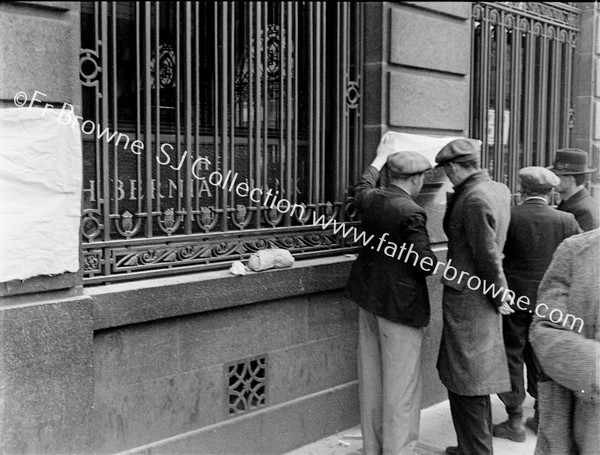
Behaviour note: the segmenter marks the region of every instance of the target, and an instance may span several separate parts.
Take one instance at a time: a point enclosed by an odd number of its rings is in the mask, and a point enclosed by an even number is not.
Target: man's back
[[[352,268],[345,295],[365,309],[388,320],[416,327],[428,325],[430,312],[428,293],[425,278],[428,273],[413,265],[416,257],[418,263],[424,257],[430,257],[433,264],[438,261],[430,248],[428,234],[426,228],[426,213],[405,191],[398,187],[376,188],[377,175],[371,167],[363,174],[363,178],[356,188],[356,205],[362,220],[362,226],[367,238],[372,237],[368,244],[363,247]],[[406,258],[406,253],[409,249],[413,251],[410,257]]]
[[[558,209],[560,211],[572,213],[575,217],[579,225],[583,231],[589,231],[599,227],[600,219],[600,214],[599,201],[593,198],[585,188],[583,188],[565,201],[563,201],[559,204]]]
[[[536,453],[575,453],[589,455],[600,453],[600,438],[598,430],[600,426],[600,367],[598,360],[600,353],[600,282],[598,278],[600,271],[600,228],[567,239],[559,246],[539,288],[539,300],[547,306],[546,314],[536,316],[530,336],[530,340],[549,380],[540,383],[540,425]],[[561,314],[561,320],[556,321],[556,314]]]
[[[443,275],[443,326],[437,367],[441,381],[448,390],[452,418],[459,446],[446,448],[446,453],[462,453],[488,455],[493,454],[491,404],[489,394],[510,390],[507,359],[503,343],[500,315],[511,310],[502,295],[502,287],[507,284],[502,267],[502,250],[506,237],[510,215],[510,191],[504,184],[492,181],[487,172],[480,167],[481,142],[471,139],[456,139],[443,147],[434,160],[443,167],[454,188],[454,197],[448,202],[444,219],[444,230],[448,238],[448,262]],[[498,292],[491,292],[492,286]]]
[[[417,204],[400,188],[391,186],[386,188],[374,190],[364,201],[360,209],[363,230],[369,235],[373,235],[377,243],[372,243],[361,252],[361,256],[379,261],[379,267],[383,271],[390,268],[395,269],[397,274],[391,279],[398,279],[410,285],[414,285],[423,282],[424,276],[423,271],[411,265],[413,261],[404,261],[404,255],[398,260],[398,254],[391,256],[385,253],[385,246],[395,244],[399,246],[405,243],[407,248],[419,240],[411,235],[417,220],[425,225],[426,219],[426,211]],[[388,233],[383,244],[379,247],[379,238]],[[388,249],[388,254],[393,250]],[[425,247],[429,247],[428,243]]]
[[[466,396],[483,395],[510,390],[510,384],[501,328],[501,317],[496,308],[502,305],[503,290],[507,288],[505,276],[502,269],[502,252],[509,224],[510,210],[510,192],[506,185],[492,181],[485,171],[479,171],[455,188],[456,193],[448,208],[444,223],[446,234],[449,240],[448,249],[448,261],[457,270],[452,280],[444,274],[442,278],[444,289],[442,306],[444,321],[442,338],[437,366],[443,384],[453,393]]]
[[[500,183],[492,181],[484,171],[470,177],[457,191],[453,201],[449,206],[447,214],[444,220],[444,229],[449,240],[448,247],[448,258],[463,271],[486,280],[488,284],[495,283],[498,287],[505,286],[504,277],[501,265],[501,253],[506,239],[510,216],[510,192],[506,186]],[[443,284],[452,286],[451,282],[443,280]],[[464,283],[460,288],[465,288]]]
[[[574,216],[570,213],[558,211],[548,205],[545,201],[538,199],[529,199],[524,204],[511,208],[511,218],[506,243],[504,249],[504,259],[503,266],[508,279],[514,278],[541,281],[543,275],[551,262],[553,253],[563,240],[579,232],[578,226]]]

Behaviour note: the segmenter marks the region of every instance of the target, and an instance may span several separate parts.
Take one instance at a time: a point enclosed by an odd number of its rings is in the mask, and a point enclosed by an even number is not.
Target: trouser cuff
[[[519,407],[510,408],[506,408],[506,411],[509,416],[515,418],[522,417],[523,415],[523,410],[522,406],[517,406]]]

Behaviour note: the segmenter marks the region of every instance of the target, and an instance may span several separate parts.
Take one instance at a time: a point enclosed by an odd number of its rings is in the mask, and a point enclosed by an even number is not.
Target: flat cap
[[[410,175],[424,172],[432,168],[429,160],[423,155],[419,153],[410,151],[404,151],[392,154],[388,157],[387,164],[388,167],[393,174],[397,174]]]
[[[455,162],[478,161],[480,160],[481,148],[481,143],[479,140],[471,139],[455,139],[444,146],[436,156],[435,161],[440,166],[447,162]]]
[[[521,185],[526,191],[528,189],[537,192],[549,192],[554,187],[558,186],[560,183],[560,178],[552,172],[544,167],[534,166],[526,167],[519,170],[519,177]]]

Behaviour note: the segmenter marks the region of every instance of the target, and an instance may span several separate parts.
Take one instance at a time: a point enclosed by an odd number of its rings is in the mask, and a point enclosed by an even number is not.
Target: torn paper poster
[[[0,283],[17,279],[23,280],[38,275],[53,275],[68,272],[76,272],[79,268],[79,253],[82,182],[82,151],[79,125],[71,112],[68,125],[65,111],[59,121],[60,110],[22,107],[0,110]]]
[[[404,151],[410,151],[417,152],[425,156],[430,161],[431,165],[435,167],[435,158],[439,151],[447,144],[453,140],[458,139],[463,139],[464,137],[457,136],[453,137],[437,137],[413,134],[392,132],[388,132],[383,135],[381,139],[395,147],[399,152]]]

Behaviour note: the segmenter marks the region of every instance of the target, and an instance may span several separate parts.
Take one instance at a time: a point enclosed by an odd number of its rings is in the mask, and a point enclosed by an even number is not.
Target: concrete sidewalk
[[[448,401],[446,400],[422,411],[421,415],[419,443],[416,449],[415,453],[422,455],[444,454],[446,446],[453,446],[457,444]],[[360,427],[357,426],[297,449],[286,455],[362,455],[362,443]],[[522,443],[516,443],[506,439],[494,438],[494,455],[530,455],[534,453],[536,438],[534,433],[527,429],[527,440]],[[497,396],[492,395],[493,423],[499,423],[505,420],[507,416],[502,403]],[[528,417],[533,416],[533,399],[528,395],[524,405],[524,420]]]

